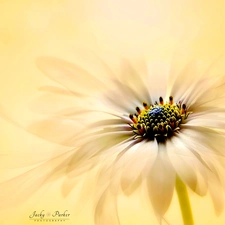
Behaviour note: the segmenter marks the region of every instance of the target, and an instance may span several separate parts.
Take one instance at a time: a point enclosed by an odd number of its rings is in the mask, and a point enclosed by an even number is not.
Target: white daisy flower
[[[121,191],[126,195],[131,195],[139,186],[145,186],[148,191],[148,198],[160,222],[169,208],[175,189],[177,192],[185,225],[194,224],[186,187],[203,197],[208,191],[211,196],[217,216],[221,213],[224,205],[223,195],[224,181],[224,174],[225,125],[224,120],[225,114],[224,101],[225,75],[224,71],[214,70],[223,63],[219,60],[208,68],[201,74],[198,69],[198,63],[194,61],[181,70],[176,70],[173,64],[162,62],[153,62],[146,60],[123,60],[109,57],[101,58],[88,53],[84,58],[71,63],[57,58],[49,57],[42,57],[37,60],[38,67],[44,74],[61,85],[56,87],[47,86],[41,89],[46,93],[32,106],[36,109],[49,114],[45,119],[32,124],[28,130],[44,138],[73,148],[64,155],[64,161],[58,166],[54,166],[52,171],[58,171],[65,167],[67,178],[62,188],[65,195],[74,187],[73,178],[80,174],[88,171],[94,167],[98,167],[95,219],[96,224],[121,224],[117,212],[117,197]]]

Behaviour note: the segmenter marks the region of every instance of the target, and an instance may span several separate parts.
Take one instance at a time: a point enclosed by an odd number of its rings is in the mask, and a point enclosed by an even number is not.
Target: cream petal
[[[177,172],[179,176],[182,180],[185,183],[195,192],[200,196],[204,196],[207,192],[207,188],[208,184],[207,181],[208,175],[206,175],[210,172],[211,174],[212,165],[207,162],[211,159],[210,158],[209,153],[206,153],[207,151],[204,152],[205,149],[206,148],[202,149],[198,142],[187,136],[181,133],[178,133],[180,134],[172,138],[172,142],[176,145],[177,149],[176,153],[183,159],[184,163],[184,165],[189,165],[185,167],[186,171],[185,173],[184,168],[181,168],[179,172],[179,167],[177,168]],[[172,166],[176,165],[174,162]],[[205,152],[203,154],[200,153]]]
[[[187,153],[190,154],[191,158],[196,159],[196,161],[202,164],[203,166],[211,171],[211,169],[207,162],[204,160],[205,156],[208,156],[210,152],[211,153],[213,152],[208,148],[206,146],[202,145],[202,143],[197,140],[199,139],[194,139],[187,135],[185,134],[190,133],[196,133],[191,131],[189,132],[184,132],[184,131],[181,133],[179,133],[179,138],[182,143],[183,141],[183,145],[188,149]],[[208,154],[205,154],[206,153]]]
[[[188,102],[186,103],[189,104],[191,106],[190,109],[191,111],[195,111],[196,108],[197,110],[201,107],[214,107],[217,105],[218,107],[223,106],[223,104],[225,97],[224,93],[225,83],[224,79],[219,81],[218,80],[220,79],[216,78],[211,78],[211,80],[208,80],[207,83],[211,84],[207,90],[207,85],[205,84],[206,82],[201,81],[201,85],[198,85],[201,87],[198,87],[199,93],[192,93],[193,98]],[[221,82],[221,86],[220,84]]]
[[[216,174],[219,179],[222,186],[225,191],[225,176],[224,172],[225,164],[225,158],[221,158],[223,159],[219,158],[221,159],[220,163],[215,163],[215,167],[216,167],[217,174]]]
[[[116,126],[125,127],[123,128],[127,127],[131,127],[127,124],[126,126],[126,123],[131,123],[131,120],[129,119],[130,120],[126,119],[106,119],[104,120],[104,119],[93,123],[89,125],[88,124],[88,128],[92,128],[107,127],[113,126],[114,127]]]
[[[86,109],[86,110],[71,108],[70,108],[63,110],[59,111],[59,115],[63,116],[67,118],[75,119],[77,120],[80,115],[81,118],[81,116],[85,117],[85,121],[83,120],[85,122],[88,117],[88,123],[90,127],[93,126],[94,123],[100,123],[104,124],[104,123],[100,121],[104,121],[106,119],[114,120],[117,118],[121,119],[121,125],[124,124],[130,124],[131,122],[130,117],[129,119],[128,114],[119,114],[118,112],[114,112],[109,109],[107,111],[96,109]]]
[[[213,146],[209,144],[210,142],[204,141],[209,139],[207,138],[205,140],[205,134],[200,133],[197,131],[189,129],[184,129],[180,134],[179,132],[179,136],[183,142],[200,163],[207,169],[215,174],[217,174],[214,163],[215,163],[214,160],[217,160],[217,163],[219,163],[221,155],[214,151],[215,150]]]
[[[98,171],[97,175],[95,179],[96,183],[96,190],[95,199],[96,203],[95,208],[95,223],[100,225],[105,224],[115,224],[119,225],[120,223],[117,210],[117,197],[119,193],[120,189],[119,190],[120,185],[119,184],[120,170],[119,166],[117,169],[117,157],[120,152],[124,149],[128,150],[134,145],[134,141],[121,144],[118,146],[112,147],[111,152],[107,154],[105,152],[105,157],[98,161]]]
[[[123,73],[123,82],[121,82],[119,78],[115,76],[114,72],[109,68],[105,69],[109,75],[106,83],[92,74],[91,75],[86,71],[78,66],[56,58],[45,57],[37,60],[40,69],[47,75],[52,79],[63,85],[67,89],[75,95],[78,96],[79,93],[83,93],[85,97],[86,96],[90,95],[90,97],[97,97],[97,93],[101,92],[101,95],[98,96],[99,100],[111,107],[124,112],[124,110],[129,112],[135,108],[138,104],[142,104],[142,101],[146,101],[150,100],[148,90],[138,75],[138,73],[133,70],[130,64],[125,63],[125,59],[121,66]],[[131,79],[135,79],[137,85],[129,86],[125,81]],[[145,93],[143,97],[139,93]],[[129,73],[132,71],[132,74]],[[85,91],[88,93],[84,93]]]
[[[215,101],[216,101],[218,105],[223,104],[225,95],[224,94],[225,81],[225,77],[222,71],[224,71],[225,68],[224,63],[225,58],[224,56],[220,56],[220,57],[216,59],[202,75],[203,79],[199,80],[200,81],[196,83],[198,86],[192,94],[192,98],[190,102],[188,103],[193,106],[192,107],[193,109],[203,105],[207,106],[215,106]]]
[[[73,190],[75,188],[76,188],[75,192],[79,191],[77,192],[79,193],[74,196],[73,194],[74,203],[75,201],[75,206],[73,206],[78,208],[74,209],[78,211],[78,212],[83,209],[88,202],[90,202],[91,197],[94,192],[95,194],[95,188],[96,180],[95,173],[92,172],[96,170],[87,170],[86,173],[85,173],[80,176],[79,175],[75,177],[70,177],[66,176],[63,182],[62,187],[62,195],[65,197],[69,197],[69,193],[70,195]]]
[[[95,208],[95,221],[96,225],[100,225],[104,224],[111,225],[120,225],[120,221],[118,216],[117,207],[117,197],[113,195],[112,194],[109,189],[106,189],[102,194],[99,199],[97,204]]]
[[[36,60],[36,63],[39,69],[46,75],[51,79],[57,82],[62,85],[71,92],[75,95],[79,96],[82,95],[86,96],[90,95],[91,91],[93,93],[99,92],[97,91],[102,90],[103,86],[105,89],[105,84],[98,78],[94,75],[90,74],[87,70],[79,66],[60,59],[52,57],[41,57]]]
[[[174,170],[169,160],[167,153],[166,146],[160,144],[157,157],[150,171],[149,170],[149,175],[147,178],[148,191],[150,200],[157,215],[161,218],[166,212],[170,204],[173,194],[175,182],[175,177],[176,175]]]
[[[55,116],[56,117],[52,116],[47,119],[42,120],[32,123],[27,129],[29,132],[47,140],[60,144],[73,147],[75,145],[70,140],[74,137],[79,130],[80,125],[76,122],[68,119]]]
[[[68,141],[72,146],[72,144],[75,146],[84,146],[88,143],[86,142],[91,142],[96,140],[98,143],[98,141],[102,141],[102,143],[106,143],[106,141],[111,142],[111,141],[113,138],[117,138],[118,139],[118,143],[123,140],[130,140],[130,138],[133,138],[133,132],[130,127],[129,125],[123,125],[125,126],[119,125],[120,126],[110,127],[100,128],[100,130],[97,126],[96,129],[90,129],[89,131],[88,127],[83,128],[78,131],[80,132],[75,134],[71,139],[67,139],[67,143]],[[97,142],[96,144],[98,146],[99,146]]]
[[[172,165],[174,168],[176,172],[182,181],[187,185],[194,191],[196,190],[197,184],[197,179],[196,172],[193,168],[193,166],[194,156],[188,152],[188,150],[179,138],[173,137],[172,141],[168,141],[167,145],[168,155]]]
[[[205,174],[205,171],[201,171],[201,172],[196,171],[197,179],[198,183],[197,181],[197,185],[195,190],[196,194],[197,192],[199,196],[205,196],[207,194],[208,190],[208,185],[207,181],[208,177],[206,172]],[[203,176],[202,174],[203,172]]]
[[[49,151],[47,147],[46,146],[48,146],[46,142],[45,144],[45,148],[43,148],[41,152],[40,150],[40,146],[36,146],[30,151],[23,151],[23,149],[17,149],[17,152],[10,153],[0,154],[0,169],[17,169],[18,171],[23,168],[45,162],[46,161],[50,159],[54,156],[54,157],[67,151],[69,150],[67,149],[60,148],[60,151]]]
[[[224,208],[224,193],[222,189],[221,184],[216,178],[211,176],[210,178],[212,178],[208,181],[209,183],[209,192],[214,206],[216,215],[219,216],[222,212]]]
[[[147,74],[148,74],[147,63],[143,60],[135,60],[135,62],[123,59],[122,63],[121,76],[121,83],[125,83],[129,87],[132,89],[136,96],[137,100],[141,103],[145,100],[148,104],[152,104],[149,89],[150,91],[148,84],[149,84]]]
[[[47,161],[37,165],[35,165],[30,169],[29,169],[20,175],[13,178],[0,184],[0,192],[1,206],[7,207],[13,205],[21,203],[25,201],[33,194],[40,189],[40,187],[46,188],[52,182],[62,177],[65,173],[66,167],[68,163],[68,159],[72,152],[68,151]]]
[[[134,90],[125,83],[125,84],[117,80],[115,80],[112,82],[114,85],[113,89],[109,89],[107,92],[103,93],[102,97],[100,98],[102,102],[108,106],[108,107],[116,110],[123,113],[126,112],[130,113],[131,112],[135,112],[135,108],[136,106],[143,107],[142,104],[143,101],[146,101],[146,98],[149,99],[149,97],[144,97],[144,99],[140,98],[140,94],[135,92],[135,90]]]
[[[0,112],[0,115],[10,123],[23,130],[30,132],[30,133],[47,140],[58,144],[62,144],[68,146],[75,146],[73,145],[67,141],[69,137],[73,137],[76,134],[78,125],[77,122],[69,120],[63,117],[58,116],[54,116],[34,122],[30,125],[25,126],[21,121],[17,122],[14,118],[10,117],[8,112],[7,114],[3,108]]]
[[[224,116],[222,113],[213,113],[215,114],[209,113],[205,113],[205,114],[197,116],[190,117],[190,119],[188,121],[188,126],[192,126],[193,128],[197,126],[204,127],[220,129],[224,130],[225,127]],[[213,119],[213,124],[212,122]]]
[[[191,114],[191,117],[195,117],[202,116],[209,114],[216,115],[216,114],[220,115],[220,116],[224,114],[225,110],[225,108],[223,108],[223,105],[217,105],[216,99],[215,101],[214,100],[215,104],[215,105],[208,106],[204,105],[202,106],[198,105],[198,107],[194,108],[194,114]],[[189,118],[190,120],[190,115]],[[190,110],[189,108],[188,110]]]
[[[208,181],[213,177],[220,181],[224,180],[224,177],[221,177],[221,171],[218,171],[218,167],[224,167],[223,163],[224,159],[224,158],[212,149],[212,147],[207,145],[205,141],[200,140],[201,135],[202,136],[206,136],[206,140],[210,139],[204,134],[199,134],[198,131],[192,130],[188,130],[184,129],[178,136],[181,141],[187,148],[190,152],[196,158],[194,159],[193,157],[193,168],[197,169],[196,170],[196,173],[198,177],[198,181],[197,188],[195,192],[200,195],[205,195],[207,191],[207,187],[211,184]]]
[[[147,66],[148,70],[148,75],[147,73],[148,79],[148,88],[151,92],[151,94],[152,102],[159,101],[159,97],[161,96],[164,98],[166,97],[167,85],[167,81],[170,69],[170,65],[164,62],[148,62]],[[166,101],[167,99],[163,100]]]
[[[123,97],[130,96],[130,100],[135,99],[136,103],[135,105],[143,102],[141,101],[146,101],[149,103],[151,103],[148,86],[148,82],[146,82],[147,72],[147,68],[145,60],[136,59],[132,61],[131,59],[118,57],[118,55],[114,55],[110,57],[103,57],[107,60],[102,60],[102,58],[95,54],[95,57],[101,65],[101,68],[104,68],[105,73],[109,75],[109,81],[107,86],[107,90],[111,88],[111,92],[120,92],[124,94]],[[107,95],[107,92],[104,94]]]
[[[122,76],[121,80],[115,78],[112,83],[114,84],[112,89],[104,93],[102,100],[105,104],[109,105],[110,107],[123,112],[134,112],[136,106],[141,106],[142,102],[145,101],[149,104],[151,104],[159,99],[160,96],[165,96],[165,92],[166,84],[165,73],[167,76],[169,69],[168,64],[162,63],[155,63],[147,64],[147,69],[143,70],[146,74],[141,76],[139,67],[136,72],[132,67],[127,61],[123,61],[122,68]],[[158,85],[160,82],[160,89],[159,93],[155,94],[154,96],[150,96],[149,91],[150,89],[152,93],[156,93],[152,90],[158,89]],[[155,79],[149,79],[153,74]],[[132,80],[132,83],[129,81]],[[120,99],[120,101],[117,100]]]
[[[169,94],[175,95],[173,94],[176,93],[177,101],[181,100],[187,104],[191,111],[195,111],[199,107],[207,106],[214,107],[216,103],[216,105],[222,105],[224,101],[225,94],[224,93],[225,76],[220,72],[224,70],[224,56],[218,58],[206,69],[203,74],[201,66],[202,68],[201,62],[193,61],[186,66],[183,70],[174,72],[174,66],[170,73],[170,79],[168,85],[170,89]],[[184,92],[183,87],[185,83],[186,90]]]
[[[85,108],[87,105],[86,109],[90,103],[87,98],[81,98],[76,96],[72,93],[62,88],[53,87],[49,86],[51,87],[43,87],[44,89],[48,89],[50,90],[43,93],[37,98],[31,102],[29,106],[32,111],[42,113],[57,113],[57,111],[69,108],[69,107],[74,106],[73,109],[81,108]]]
[[[194,139],[192,140],[198,140],[198,143],[201,143],[202,146],[206,147],[210,150],[212,151],[219,156],[225,156],[225,154],[223,151],[223,150],[225,147],[224,138],[224,134],[216,130],[205,127],[195,126],[193,127],[191,124],[190,126],[187,124],[183,124],[182,127],[182,133],[184,133],[187,135],[188,135]]]
[[[169,87],[170,88],[168,92],[170,92],[167,94],[174,96],[174,97],[177,102],[179,101],[183,101],[187,100],[189,94],[191,94],[196,87],[196,80],[200,79],[199,78],[199,74],[196,68],[197,68],[197,64],[194,60],[184,67],[184,68],[179,74],[176,78],[172,78],[174,79],[173,84],[171,80],[168,82],[172,83]],[[184,83],[186,88],[184,91]]]
[[[81,140],[79,140],[82,136],[87,137],[87,135],[92,135],[95,130],[99,132],[94,134],[100,134],[120,132],[126,134],[132,134],[130,125],[126,124],[131,122],[127,117],[114,114],[106,113],[99,112],[95,110],[87,110],[83,112],[78,109],[78,111],[73,111],[73,116],[58,115],[52,116],[46,119],[37,121],[28,126],[27,129],[31,133],[48,140],[57,143],[67,146],[75,146]],[[115,119],[115,117],[120,118],[122,119]],[[102,117],[102,121],[98,119]],[[111,118],[109,119],[103,119],[105,118]],[[102,130],[98,129],[102,128]]]
[[[126,135],[121,135],[121,134],[117,132],[115,133],[108,134],[104,135],[101,135],[97,138],[95,137],[91,139],[89,137],[88,142],[86,141],[74,154],[69,163],[68,166],[67,170],[70,175],[70,176],[74,176],[73,171],[77,172],[76,171],[77,166],[78,167],[82,167],[84,165],[89,161],[89,163],[96,163],[96,158],[100,157],[106,151],[110,151],[110,148],[114,148],[115,146],[119,144],[119,145],[124,141],[125,141],[130,137]]]
[[[152,142],[147,141],[143,141],[136,144],[129,149],[123,156],[118,163],[122,164],[121,165],[121,187],[123,191],[126,195],[129,195],[133,193],[139,186],[146,177],[143,175],[146,174],[146,169],[149,169],[153,164],[155,160],[157,154],[157,149],[154,143]]]
[[[189,66],[192,62],[193,64],[193,57],[192,50],[190,47],[189,43],[185,44],[182,41],[182,45],[181,43],[178,43],[178,44],[172,53],[171,61],[170,62],[171,66],[170,68],[168,84],[169,90],[171,90],[172,86],[173,86],[177,79],[188,67],[187,68],[187,62],[191,62],[189,63],[188,64]],[[168,94],[173,94],[169,92]]]
[[[63,197],[67,197],[69,195],[76,185],[78,185],[81,181],[79,176],[76,177],[71,178],[67,178],[66,176],[65,180],[62,185],[61,190],[62,188],[62,193]]]
[[[130,175],[124,172],[124,168],[128,168],[126,167],[130,165],[130,158],[132,161],[132,157],[135,153],[137,156],[139,148],[138,150],[138,148],[141,144],[141,140],[135,140],[131,139],[130,141],[125,141],[122,143],[118,145],[113,147],[106,152],[103,153],[101,158],[102,159],[98,160],[98,164],[101,164],[97,178],[97,186],[100,187],[109,184],[109,187],[112,193],[116,195],[117,193],[120,189],[120,182],[122,182],[122,175],[124,174],[125,177]],[[133,190],[138,187],[141,181],[142,180],[138,179],[134,181],[132,188],[134,188]],[[140,143],[140,145],[137,144]]]

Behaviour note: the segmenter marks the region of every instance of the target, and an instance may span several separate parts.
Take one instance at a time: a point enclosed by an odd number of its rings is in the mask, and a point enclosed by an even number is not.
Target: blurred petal
[[[76,96],[88,96],[92,90],[94,94],[95,92],[101,90],[102,86],[104,87],[105,86],[100,79],[97,78],[92,75],[87,71],[79,66],[57,58],[51,57],[39,57],[36,62],[39,69],[50,78],[55,81],[62,85]],[[86,92],[87,89],[89,93]]]
[[[97,204],[95,208],[95,221],[96,225],[108,224],[111,225],[120,225],[120,223],[117,210],[117,197],[111,193],[109,189],[106,189],[102,194],[99,199]]]
[[[26,200],[33,194],[40,189],[41,186],[45,187],[45,184],[49,184],[54,181],[60,178],[65,174],[65,170],[68,163],[68,159],[72,152],[70,151],[67,152],[40,164],[35,165],[30,169],[28,167],[27,171],[16,177],[2,183],[0,185],[1,193],[0,191],[1,206],[8,207],[12,205],[19,204]]]
[[[77,124],[77,122],[65,119],[66,118],[54,117],[53,116],[49,118],[41,121],[37,121],[36,123],[32,123],[27,129],[27,130],[36,135],[43,138],[56,143],[62,144],[68,146],[75,146],[70,141],[75,135],[78,132],[79,128],[79,124]]]

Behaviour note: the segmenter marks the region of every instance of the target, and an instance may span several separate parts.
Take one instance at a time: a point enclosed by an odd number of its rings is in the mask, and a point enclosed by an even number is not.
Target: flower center
[[[129,116],[132,122],[130,125],[132,128],[136,138],[144,138],[152,140],[155,138],[159,141],[165,141],[165,139],[172,136],[176,132],[180,129],[180,124],[184,123],[184,120],[188,118],[189,113],[186,109],[186,105],[181,103],[175,104],[173,102],[173,98],[171,95],[169,98],[169,103],[166,102],[165,105],[162,97],[159,98],[159,103],[155,102],[155,104],[150,106],[145,102],[143,102],[144,109],[141,110],[139,107],[136,107],[137,114],[130,114]]]

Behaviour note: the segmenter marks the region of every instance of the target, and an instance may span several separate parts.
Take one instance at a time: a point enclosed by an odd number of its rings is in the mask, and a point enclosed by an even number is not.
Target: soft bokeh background
[[[86,1],[78,0],[0,0],[0,103],[17,119],[32,121],[33,115],[27,108],[28,103],[38,95],[37,87],[51,83],[35,66],[35,58],[42,55],[51,55],[69,59],[73,56],[73,51],[78,47],[85,47],[123,54],[136,55],[145,55],[154,59],[169,59],[177,48],[179,49],[180,59],[184,61],[188,58],[200,58],[206,62],[210,62],[216,57],[225,52],[225,1],[200,0],[196,1],[192,0],[98,0]],[[93,224],[92,211],[89,205],[84,206],[79,210],[74,206],[79,194],[79,185],[69,197],[65,199],[61,196],[60,187],[61,181],[59,180],[46,189],[44,187],[27,201],[19,205],[13,204],[9,209],[1,202],[0,220],[3,225],[22,224],[35,224],[35,222],[29,221],[28,216],[34,211],[46,210],[51,211],[57,210],[62,211],[68,210],[71,214],[70,220],[59,224],[70,224],[89,225]],[[2,181],[22,172],[22,167],[4,169],[13,162],[20,153],[26,153],[39,152],[43,157],[48,157],[50,152],[58,146],[36,137],[4,120],[0,120],[0,141],[2,154],[10,153],[13,159],[1,160],[0,176]],[[153,213],[140,203],[138,193],[129,199],[122,197],[119,200],[120,215],[123,223],[129,225],[146,224],[147,219],[151,225],[157,224]],[[225,225],[225,212],[218,219],[214,214],[213,207],[208,196],[201,198],[190,192],[196,225]],[[166,217],[172,225],[182,225],[181,218],[176,194]]]

